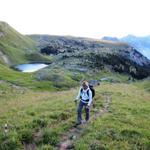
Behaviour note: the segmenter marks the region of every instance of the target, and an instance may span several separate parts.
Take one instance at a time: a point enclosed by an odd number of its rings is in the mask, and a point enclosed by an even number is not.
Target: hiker
[[[76,122],[75,126],[82,124],[82,111],[83,107],[84,107],[86,114],[86,115],[85,119],[87,123],[89,120],[89,108],[92,101],[92,93],[89,87],[89,85],[87,81],[83,81],[82,83],[82,87],[81,87],[77,96],[75,100],[76,103],[79,99],[80,100],[77,110],[77,124]]]

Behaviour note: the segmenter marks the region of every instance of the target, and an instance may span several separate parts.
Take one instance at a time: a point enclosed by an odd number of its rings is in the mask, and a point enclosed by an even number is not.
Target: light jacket
[[[79,99],[84,103],[88,103],[88,105],[89,107],[92,101],[92,93],[89,87],[85,90],[81,87],[79,90],[78,94],[76,98],[78,100]],[[88,89],[89,90],[88,94],[89,93],[88,95],[87,93]],[[82,91],[81,93],[81,89],[83,89]],[[87,100],[89,101],[86,101]]]

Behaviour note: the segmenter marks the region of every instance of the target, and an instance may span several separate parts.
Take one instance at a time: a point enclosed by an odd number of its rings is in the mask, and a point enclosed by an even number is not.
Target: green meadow
[[[76,118],[76,106],[73,101],[78,91],[78,87],[61,91],[35,90],[24,87],[13,86],[8,82],[1,82],[0,87],[0,150],[16,150],[27,149],[48,150],[57,149],[63,135],[74,125]],[[89,122],[89,124],[83,128],[80,137],[73,141],[72,149],[81,150],[150,150],[150,125],[149,127],[150,120],[150,96],[149,89],[150,81],[146,80],[142,82],[124,83],[102,82],[100,86],[95,87],[96,91],[96,95],[93,101],[93,106],[91,106],[91,116],[102,108],[105,98],[105,94],[109,94],[111,99],[109,106],[108,111],[101,116],[96,118],[96,120]],[[4,129],[7,123],[7,131]]]

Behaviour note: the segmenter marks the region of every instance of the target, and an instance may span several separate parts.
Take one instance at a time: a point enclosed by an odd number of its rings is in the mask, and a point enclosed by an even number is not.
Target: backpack
[[[92,93],[92,99],[95,95],[95,91],[94,87],[90,85],[89,87]],[[84,92],[83,91],[82,87],[80,93]],[[88,89],[87,94],[89,97],[89,91]],[[81,96],[80,97],[81,99]]]

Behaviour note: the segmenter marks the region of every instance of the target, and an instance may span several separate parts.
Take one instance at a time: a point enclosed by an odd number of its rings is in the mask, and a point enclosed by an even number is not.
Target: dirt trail
[[[80,138],[80,137],[84,131],[85,127],[89,124],[84,124],[80,125],[81,126],[75,128],[75,127],[70,128],[68,132],[62,136],[60,143],[58,147],[58,150],[62,150],[73,149],[73,144],[74,140]],[[103,107],[97,112],[92,116],[91,117],[89,123],[95,120],[99,117],[103,115],[104,113],[108,112],[109,106],[111,99],[110,94],[104,94],[104,100]]]
[[[36,145],[31,143],[32,144],[25,144],[24,142],[24,150],[36,150]]]

